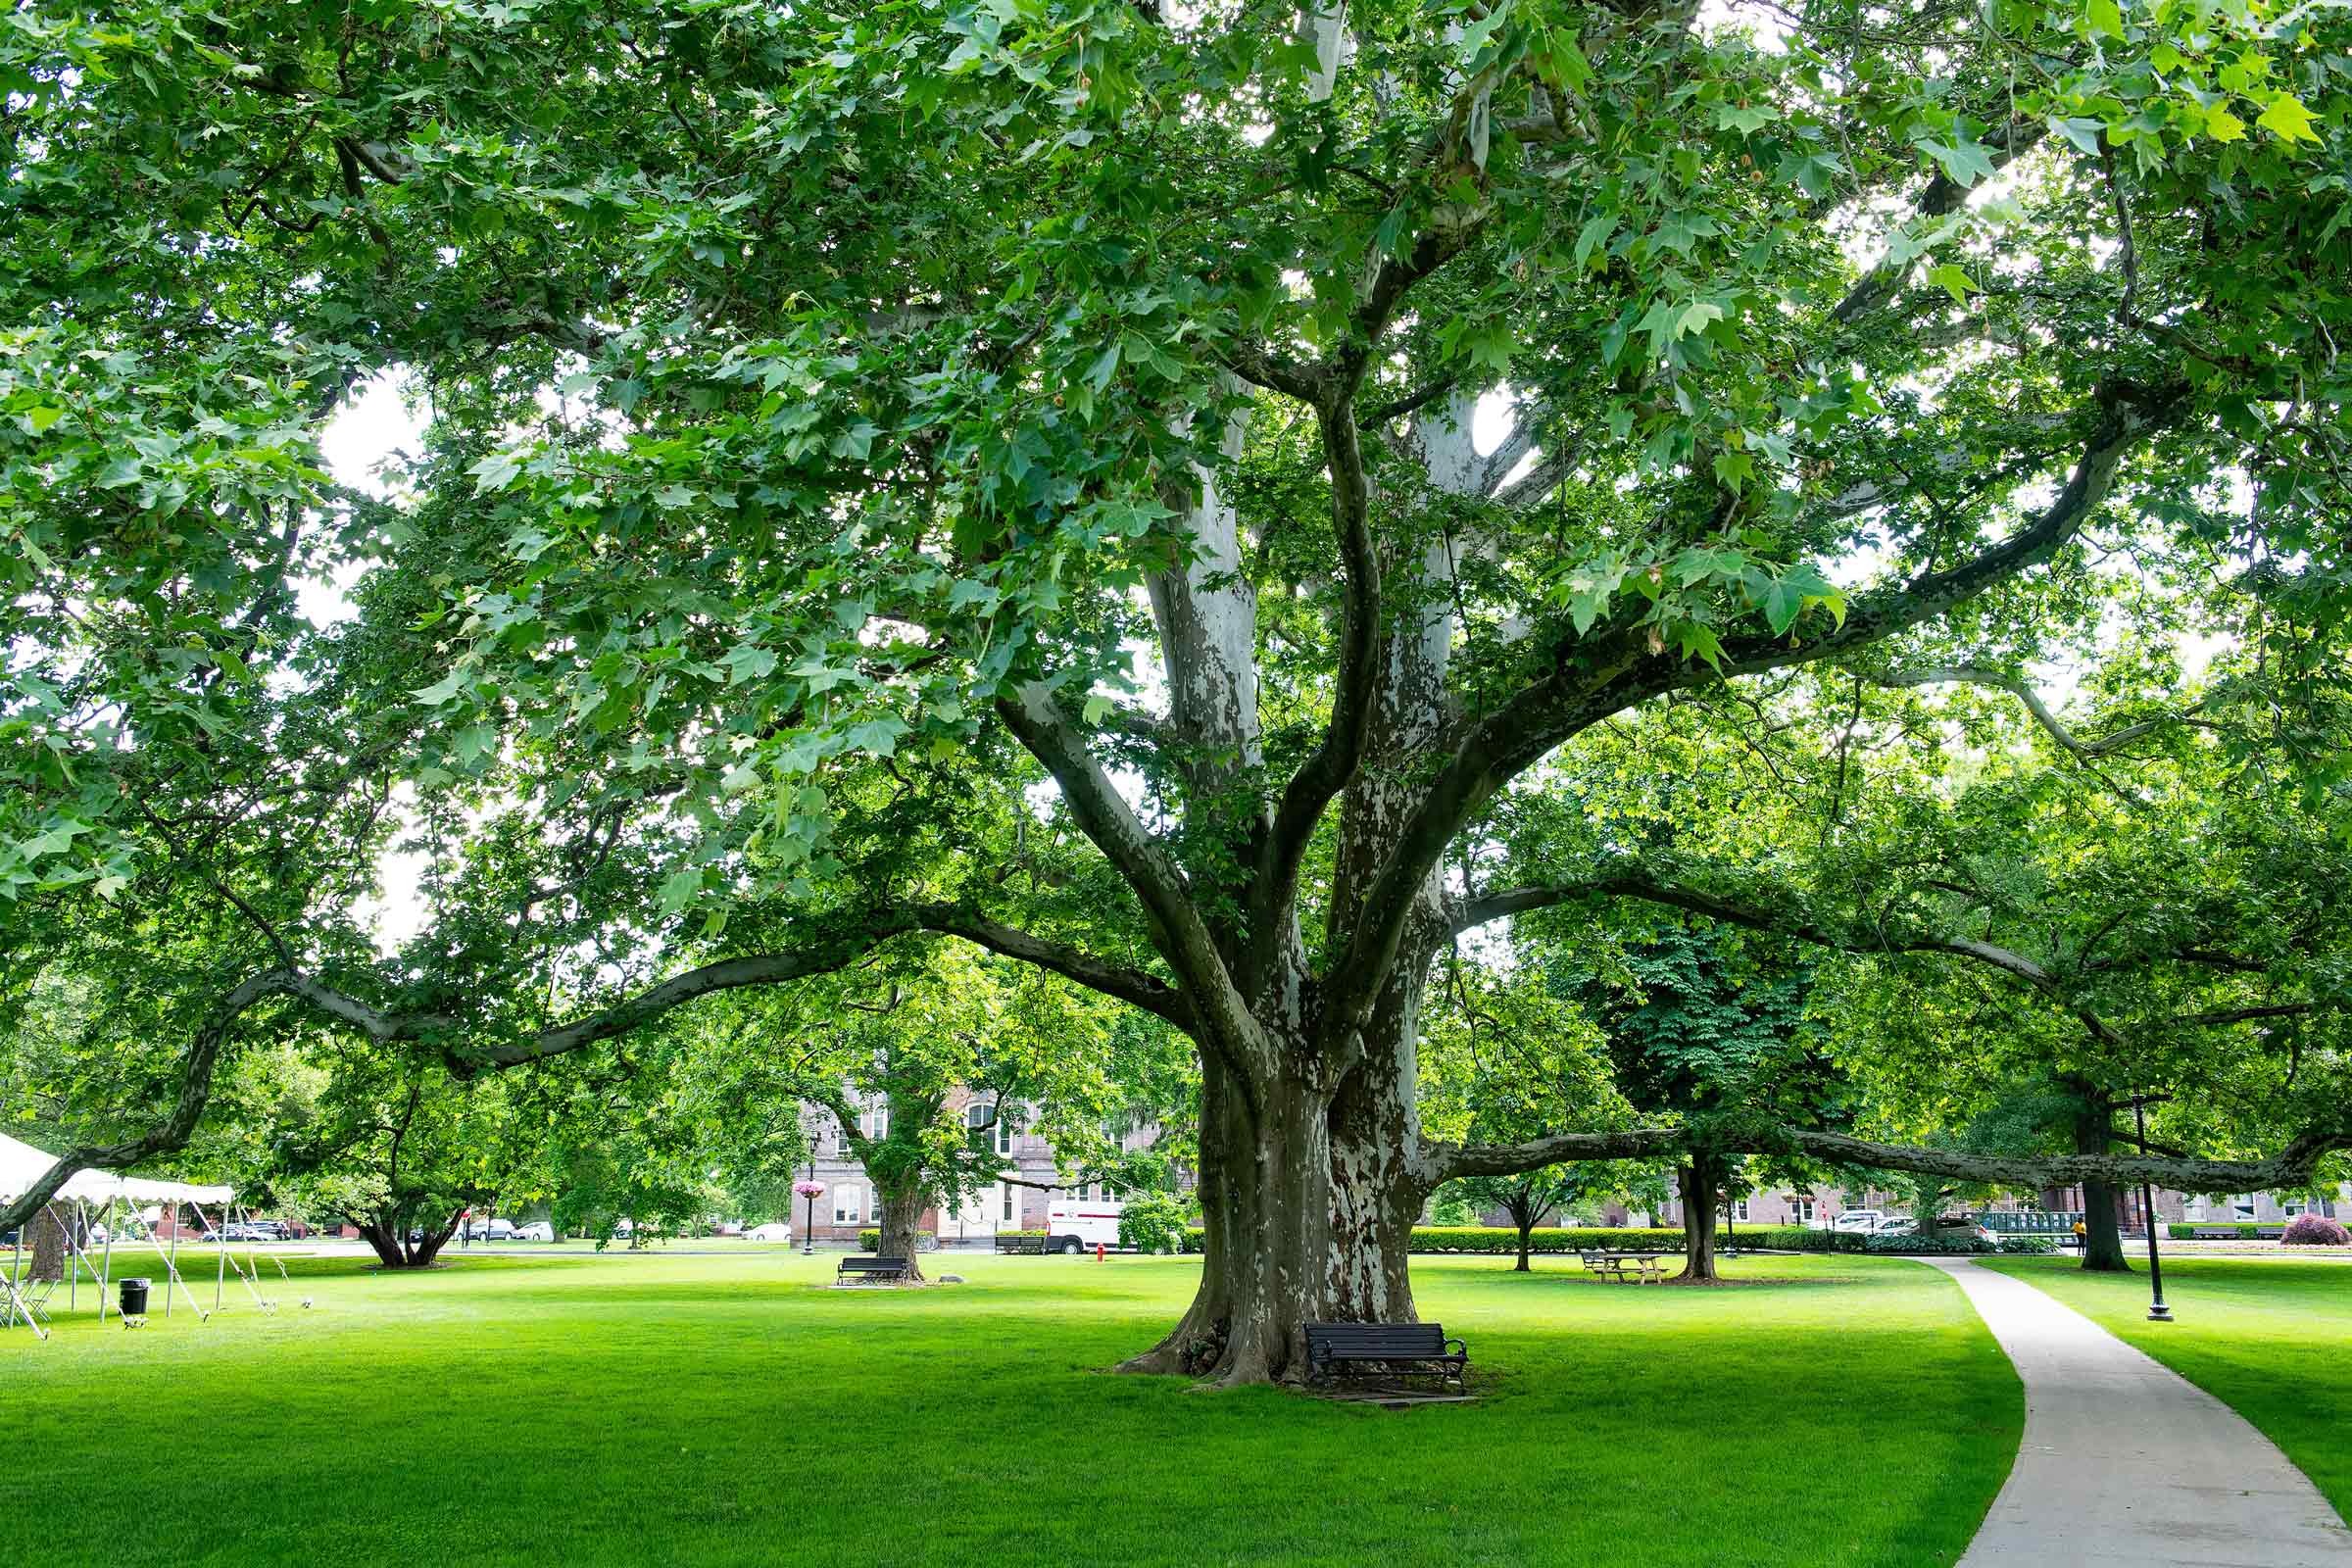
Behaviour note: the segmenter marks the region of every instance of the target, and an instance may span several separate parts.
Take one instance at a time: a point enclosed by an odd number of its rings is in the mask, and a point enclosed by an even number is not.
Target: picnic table
[[[1591,1274],[1619,1283],[1664,1283],[1666,1276],[1661,1260],[1666,1254],[1654,1251],[1601,1250],[1580,1252],[1580,1259]]]

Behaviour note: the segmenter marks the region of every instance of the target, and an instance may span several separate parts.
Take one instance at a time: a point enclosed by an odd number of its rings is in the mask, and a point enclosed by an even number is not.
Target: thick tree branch
[[[1837,1163],[1896,1170],[2021,1190],[2076,1186],[2087,1181],[2117,1186],[2147,1184],[2189,1193],[2267,1191],[2308,1186],[2322,1156],[2352,1146],[2352,1128],[2325,1129],[2297,1137],[2277,1156],[2260,1160],[2191,1159],[2151,1154],[2007,1156],[1891,1145],[1820,1130],[1776,1126],[1742,1137],[1675,1127],[1566,1134],[1512,1145],[1486,1146],[1429,1143],[1422,1148],[1419,1164],[1432,1181],[1466,1176],[1500,1176],[1577,1160],[1666,1157],[1699,1146],[1718,1152],[1800,1153]]]
[[[1359,768],[1373,722],[1373,694],[1387,642],[1380,608],[1381,570],[1371,531],[1369,491],[1352,413],[1342,406],[1318,411],[1332,484],[1333,529],[1342,560],[1345,600],[1339,664],[1328,723],[1318,745],[1287,783],[1259,865],[1258,886],[1251,892],[1256,943],[1261,950],[1278,939],[1292,906],[1299,867],[1321,814]]]
[[[1595,898],[1632,899],[1680,909],[1725,923],[1778,935],[1812,945],[1854,953],[1934,953],[1966,957],[1998,968],[2042,990],[2057,984],[2046,968],[2027,956],[1988,942],[1963,936],[1892,930],[1882,925],[1840,929],[1807,917],[1743,905],[1689,887],[1661,881],[1640,870],[1625,870],[1581,881],[1551,886],[1515,889],[1465,902],[1453,924],[1456,933],[1509,915]]]
[[[183,1148],[199,1124],[221,1054],[242,1015],[268,998],[288,994],[308,997],[313,983],[287,968],[272,968],[248,977],[221,997],[196,1034],[181,1069],[180,1089],[172,1111],[164,1120],[135,1138],[110,1144],[81,1144],[70,1148],[27,1189],[0,1206],[0,1231],[13,1230],[24,1223],[79,1171],[86,1169],[124,1170]],[[417,1039],[435,1032],[447,1022],[439,1018],[398,1019],[354,1003],[345,1019],[381,1040]]]
[[[1832,318],[1839,324],[1850,324],[1883,309],[1893,301],[1918,261],[1916,254],[1898,260],[1891,251],[1872,267],[1833,311]],[[1996,172],[2046,136],[2048,128],[2040,119],[2017,120],[1985,143]],[[1927,182],[1915,204],[1916,219],[1942,218],[1960,209],[1972,189],[1939,172]]]
[[[2098,389],[2098,418],[2067,482],[2049,506],[2007,538],[1954,566],[1855,598],[1842,625],[1808,642],[1761,633],[1727,639],[1718,668],[1695,664],[1649,645],[1645,628],[1624,623],[1561,642],[1553,669],[1466,728],[1406,823],[1367,898],[1358,924],[1332,969],[1333,1027],[1349,1027],[1361,1019],[1394,963],[1417,892],[1469,816],[1509,780],[1573,736],[1616,711],[1668,691],[1828,659],[1873,645],[1938,616],[2045,560],[2078,532],[2109,492],[2123,460],[2152,429],[2179,416],[2185,389],[2118,383]]]
[[[1250,1060],[1252,1069],[1261,1068],[1258,1032],[1192,895],[1188,879],[1164,848],[1152,840],[1042,685],[1025,686],[1018,700],[1001,698],[996,708],[1008,728],[1054,777],[1077,823],[1138,896],[1152,921],[1157,943],[1191,1002],[1191,1029],[1204,1044]]]

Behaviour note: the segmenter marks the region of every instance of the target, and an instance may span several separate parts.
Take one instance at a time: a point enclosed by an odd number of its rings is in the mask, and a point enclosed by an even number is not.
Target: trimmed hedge
[[[858,1248],[863,1253],[876,1254],[880,1250],[880,1234],[878,1229],[865,1229],[858,1232]],[[917,1231],[917,1250],[934,1250],[937,1246],[937,1238],[929,1233]]]
[[[1602,1250],[1681,1250],[1685,1242],[1681,1229],[1536,1227],[1529,1235],[1530,1252],[1551,1254]],[[1424,1226],[1411,1231],[1411,1251],[1424,1252],[1515,1255],[1518,1250],[1518,1231],[1508,1227],[1453,1227]]]
[[[2238,1238],[2244,1240],[2278,1240],[2286,1222],[2279,1220],[2265,1221],[2239,1221],[2167,1222],[2167,1232],[2174,1240],[2195,1240],[2197,1232],[2225,1229],[2233,1229]]]
[[[2044,1235],[2013,1235],[1994,1245],[1973,1237],[1925,1241],[1914,1235],[1868,1236],[1812,1229],[1804,1226],[1737,1225],[1731,1232],[1717,1231],[1718,1250],[1842,1253],[1932,1254],[2051,1253],[2055,1241]],[[1530,1252],[1551,1254],[1606,1250],[1681,1252],[1686,1245],[1680,1228],[1545,1228],[1530,1232]],[[1410,1250],[1416,1252],[1498,1255],[1516,1255],[1517,1231],[1502,1227],[1415,1227]],[[1186,1232],[1185,1251],[1197,1253],[1202,1250],[1202,1231],[1194,1227]]]
[[[1564,1254],[1603,1250],[1680,1252],[1685,1249],[1685,1234],[1680,1228],[1587,1228],[1540,1227],[1530,1232],[1529,1250],[1538,1254]],[[1732,1232],[1717,1231],[1718,1249],[1858,1252],[1866,1250],[1862,1236],[1813,1230],[1799,1226],[1738,1225]],[[1411,1251],[1478,1255],[1516,1255],[1517,1232],[1509,1227],[1414,1227],[1410,1247]],[[1186,1231],[1185,1251],[1200,1252],[1203,1233],[1197,1226]]]

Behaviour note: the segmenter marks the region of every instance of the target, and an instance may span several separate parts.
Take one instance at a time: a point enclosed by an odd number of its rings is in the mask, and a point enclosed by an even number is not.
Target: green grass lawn
[[[1478,1402],[1391,1413],[1262,1390],[1200,1395],[1181,1380],[1102,1374],[1165,1330],[1189,1297],[1196,1260],[941,1256],[972,1283],[924,1292],[828,1291],[834,1259],[770,1253],[474,1259],[415,1277],[387,1276],[342,1258],[297,1261],[278,1316],[260,1316],[231,1280],[226,1313],[201,1326],[184,1311],[140,1333],[65,1317],[50,1344],[0,1332],[0,1557],[34,1563],[304,1564],[860,1563],[1738,1564],[1943,1564],[1963,1549],[2009,1467],[2023,1420],[2016,1378],[1954,1286],[1926,1268],[1884,1259],[1746,1258],[1733,1274],[1781,1282],[1711,1291],[1606,1286],[1552,1263],[1515,1277],[1504,1258],[1417,1262],[1422,1310],[1470,1342]]]
[[[1990,1265],[2029,1281],[2151,1355],[2230,1405],[2275,1442],[2345,1517],[2352,1518],[2352,1260],[2295,1261],[2275,1251],[2268,1256],[2166,1258],[2162,1271],[2174,1323],[2148,1323],[2149,1286],[2141,1258],[2131,1275],[2090,1275],[2060,1259],[2004,1259]]]

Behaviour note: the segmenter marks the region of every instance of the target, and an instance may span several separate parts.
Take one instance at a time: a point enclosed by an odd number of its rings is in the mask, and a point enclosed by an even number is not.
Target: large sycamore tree
[[[145,0],[93,19],[33,6],[0,39],[6,157],[0,507],[11,578],[5,892],[66,951],[118,901],[204,909],[210,973],[174,1115],[79,1156],[135,1161],[183,1138],[223,1042],[291,1010],[484,1070],[596,1046],[710,992],[825,973],[917,932],[972,942],[1151,1011],[1198,1044],[1205,1270],[1185,1320],[1132,1365],[1259,1381],[1297,1368],[1304,1320],[1409,1318],[1408,1227],[1440,1181],[1676,1150],[1673,1128],[1463,1146],[1420,1131],[1415,1040],[1432,958],[1466,930],[1547,905],[1648,901],[1852,948],[1886,925],[1593,861],[1517,888],[1495,880],[1516,817],[1616,717],[1827,668],[1941,690],[1989,669],[2026,704],[2033,661],[2099,657],[2103,582],[2191,583],[2223,630],[2288,627],[2260,675],[2278,704],[2324,683],[2341,566],[2347,19],[2332,9],[2110,0],[1909,5],[1201,0],[214,5]],[[434,420],[392,507],[361,506],[317,472],[320,423],[362,377],[405,373]],[[346,881],[407,810],[439,850],[427,933],[385,959],[314,891],[313,862]],[[2275,1186],[2346,1137],[2339,1118],[2294,1127],[2271,1160],[2014,1162],[1982,1178]],[[1989,963],[2063,1010],[2074,976],[1933,918],[1912,910],[1902,952]],[[2244,972],[2150,938],[2132,960],[2204,1015]],[[290,582],[360,568],[361,629],[320,634],[294,612]],[[1953,1157],[1796,1130],[1782,1150],[1897,1164]],[[2334,994],[2293,973],[2279,1006],[2327,1009]],[[1839,722],[1799,699],[1779,723]]]

